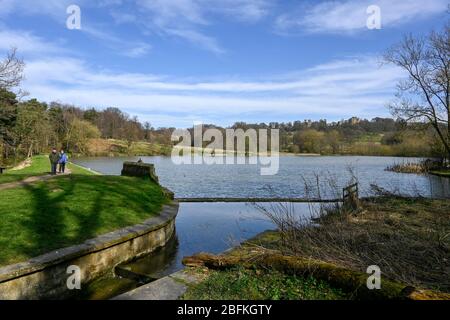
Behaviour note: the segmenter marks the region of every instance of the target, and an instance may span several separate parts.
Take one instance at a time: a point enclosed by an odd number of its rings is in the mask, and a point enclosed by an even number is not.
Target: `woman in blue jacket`
[[[65,168],[66,164],[68,161],[68,157],[65,153],[64,150],[61,150],[60,154],[59,163],[59,173],[63,173],[65,172]]]

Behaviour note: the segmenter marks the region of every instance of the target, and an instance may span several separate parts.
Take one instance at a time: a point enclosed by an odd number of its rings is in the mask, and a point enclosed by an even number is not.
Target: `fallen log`
[[[273,253],[267,254],[259,254],[253,257],[241,257],[237,255],[214,255],[206,253],[200,253],[195,255],[183,258],[182,263],[187,266],[194,267],[204,267],[217,270],[224,270],[238,267],[272,269],[287,274],[301,276],[312,276],[317,279],[325,281],[351,294],[352,298],[368,300],[387,299],[416,300],[450,300],[450,294],[442,293],[429,290],[421,290],[387,279],[382,279],[381,284],[381,289],[368,289],[367,282],[368,274],[351,270],[329,263],[321,261],[296,257]]]

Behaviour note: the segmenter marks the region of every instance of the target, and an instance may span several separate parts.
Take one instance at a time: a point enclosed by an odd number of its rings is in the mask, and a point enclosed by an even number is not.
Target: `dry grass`
[[[280,248],[284,253],[329,262],[355,270],[365,272],[369,265],[379,265],[384,276],[413,286],[450,292],[450,202],[446,200],[410,199],[392,196],[363,200],[361,209],[355,213],[346,213],[338,208],[322,208],[322,215],[312,224],[305,220],[298,219],[290,206],[279,206],[263,212],[278,226],[281,240]]]
[[[92,156],[141,156],[164,155],[169,155],[171,151],[171,146],[163,145],[141,141],[137,142],[132,142],[130,146],[126,141],[121,140],[109,139],[92,139],[89,141],[87,155]]]
[[[422,174],[427,173],[433,170],[437,170],[443,166],[442,162],[435,160],[428,159],[417,162],[404,162],[400,164],[395,164],[386,168],[386,171],[390,171],[399,173],[403,173]]]

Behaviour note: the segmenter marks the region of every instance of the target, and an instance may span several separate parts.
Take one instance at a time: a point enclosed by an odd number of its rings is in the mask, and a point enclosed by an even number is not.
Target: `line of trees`
[[[5,88],[0,88],[0,146],[3,163],[10,159],[19,159],[48,151],[52,147],[62,148],[72,153],[89,154],[90,140],[100,138],[126,141],[129,148],[135,141],[144,141],[168,146],[172,145],[171,136],[174,128],[153,128],[148,122],[142,123],[135,117],[130,117],[119,109],[110,107],[103,110],[84,109],[71,105],[54,102],[47,104],[34,99],[20,101],[16,94]],[[249,129],[274,128],[280,130],[280,145],[281,151],[297,153],[398,155],[413,156],[438,156],[442,151],[435,141],[433,133],[427,125],[422,123],[408,124],[404,121],[389,118],[359,119],[354,117],[349,119],[330,123],[325,120],[314,121],[308,120],[303,121],[250,124],[243,122],[236,122],[231,128],[245,130]],[[212,125],[204,125],[204,130],[214,127],[225,132],[225,128]]]
[[[448,23],[441,32],[434,32],[424,38],[416,38],[410,35],[405,37],[403,41],[386,52],[384,58],[386,62],[394,64],[406,70],[408,77],[399,83],[395,102],[390,107],[397,120],[389,118],[359,119],[354,117],[347,120],[329,123],[325,120],[313,121],[309,120],[280,123],[276,122],[253,124],[237,122],[231,128],[249,129],[274,128],[280,130],[280,143],[281,151],[299,153],[385,155],[424,156],[432,156],[450,160],[450,28]],[[129,149],[134,141],[144,141],[170,146],[173,128],[164,128],[154,129],[149,122],[142,123],[135,117],[131,117],[117,108],[110,107],[100,111],[92,108],[86,110],[75,106],[54,102],[47,104],[34,99],[23,101],[24,93],[17,89],[23,77],[24,63],[13,49],[0,64],[0,151],[3,162],[11,158],[16,159],[47,151],[52,147],[64,148],[68,151],[84,154],[88,153],[89,142],[94,138],[115,139],[126,141]],[[211,128],[226,129],[212,125],[203,125],[204,129]]]
[[[278,122],[251,124],[239,121],[230,127],[234,129],[255,129],[258,133],[258,129],[278,129],[280,133],[280,151],[294,153],[331,154],[372,155],[401,156],[419,156],[442,157],[443,151],[439,142],[432,128],[427,124],[422,122],[408,123],[402,120],[396,120],[389,118],[374,118],[370,120],[353,118],[336,122],[327,122],[327,120],[312,121],[310,120],[290,122]],[[203,131],[210,128],[219,129],[224,135],[225,128],[212,125],[203,125]],[[204,142],[205,147],[210,142]]]
[[[56,147],[71,152],[86,154],[88,150],[90,140],[98,138],[126,140],[129,147],[135,141],[145,140],[163,144],[170,144],[170,128],[162,128],[156,131],[148,122],[141,124],[136,117],[130,117],[117,108],[110,108],[100,111],[93,108],[85,110],[76,106],[53,102],[49,104],[34,99],[24,100],[25,93],[17,89],[23,78],[24,61],[17,57],[17,49],[12,49],[0,64],[0,151],[2,163],[31,156],[36,153],[48,152],[50,148]]]
[[[54,103],[50,106],[35,99],[24,101],[18,101],[16,94],[3,88],[0,88],[0,125],[2,129],[1,142],[2,158],[4,162],[12,158],[16,160],[25,157],[31,157],[34,153],[47,152],[50,147],[56,147],[83,152],[89,139],[92,138],[100,137],[100,133],[97,127],[88,122],[77,117],[69,108],[64,108]]]
[[[16,94],[4,88],[0,88],[0,146],[3,163],[13,159],[17,160],[38,153],[44,153],[54,147],[63,149],[69,152],[81,154],[88,154],[90,141],[97,138],[125,140],[130,148],[134,141],[146,141],[161,144],[171,144],[170,139],[173,128],[161,128],[156,130],[147,122],[143,124],[135,117],[131,117],[117,108],[108,108],[100,111],[93,108],[86,110],[75,106],[54,102],[47,104],[34,99],[19,101]]]

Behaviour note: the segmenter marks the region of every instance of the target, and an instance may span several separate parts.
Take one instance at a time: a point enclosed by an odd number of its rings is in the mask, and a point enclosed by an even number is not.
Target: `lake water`
[[[272,198],[276,197],[291,198],[306,198],[308,194],[305,189],[304,181],[315,185],[315,177],[317,173],[320,177],[322,198],[336,198],[336,193],[340,194],[340,189],[348,184],[352,176],[348,170],[350,166],[359,180],[361,196],[372,195],[371,184],[376,185],[390,191],[396,191],[408,195],[417,195],[437,197],[448,197],[450,193],[450,179],[427,175],[405,174],[384,171],[387,166],[399,163],[417,161],[421,159],[390,157],[332,156],[328,157],[324,156],[311,157],[297,156],[281,156],[278,174],[271,176],[261,176],[259,165],[209,165],[205,164],[197,165],[175,165],[170,157],[158,156],[151,157],[141,157],[144,162],[153,163],[161,184],[174,192],[176,197],[183,198],[219,197],[244,198]],[[129,157],[125,158],[82,158],[72,160],[78,164],[106,174],[119,175],[124,161],[137,161],[140,157]],[[328,181],[335,181],[337,188],[330,188]]]
[[[177,271],[183,268],[182,262],[183,257],[192,255],[199,252],[220,253],[264,231],[275,229],[275,225],[259,210],[261,206],[269,209],[273,206],[279,208],[280,204],[264,203],[255,204],[251,203],[185,203],[181,203],[176,220],[176,227],[174,235],[165,246],[141,258],[123,265],[126,269],[153,279],[158,279]],[[102,299],[108,299],[126,291],[144,284],[134,280],[132,287],[121,288],[118,292],[112,288],[118,288],[123,281],[130,281],[119,277],[109,275],[98,285],[84,287],[80,294],[82,299],[90,299],[92,293],[101,294]],[[309,219],[315,212],[316,205],[303,203],[283,204],[299,218]]]
[[[166,246],[158,251],[127,265],[132,270],[141,274],[146,274],[154,278],[159,278],[182,269],[181,258],[201,252],[220,253],[264,231],[275,229],[275,225],[253,204],[247,203],[180,203],[179,213],[176,219],[176,234]],[[294,203],[290,209],[299,217],[309,218],[312,213],[307,203]],[[275,204],[261,203],[257,205],[269,208]]]
[[[141,157],[144,162],[153,163],[161,184],[174,192],[176,197],[182,198],[221,197],[242,198],[248,197],[255,198],[304,198],[310,195],[305,189],[304,181],[314,182],[317,173],[320,178],[322,196],[332,198],[348,183],[352,176],[348,170],[351,166],[358,179],[362,195],[371,195],[371,183],[391,191],[399,191],[404,194],[438,197],[448,197],[450,193],[450,179],[426,175],[402,174],[384,171],[387,166],[399,163],[415,161],[421,159],[385,157],[312,157],[280,156],[280,165],[278,174],[273,176],[261,176],[259,165],[174,165],[169,157],[156,156],[154,157]],[[276,228],[252,203],[191,203],[185,202],[180,204],[179,212],[176,221],[176,234],[165,247],[149,255],[126,265],[136,272],[148,275],[153,278],[159,278],[182,268],[182,257],[201,252],[219,253],[263,231]],[[74,159],[75,163],[105,174],[119,175],[124,161],[137,161],[139,157],[125,158],[90,158]],[[306,217],[311,216],[310,205],[303,203],[291,203],[296,215]],[[334,180],[337,188],[330,188],[326,180]],[[270,202],[263,206],[272,206]]]

